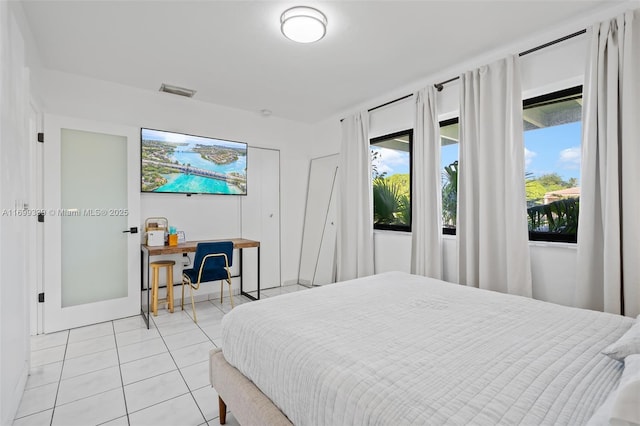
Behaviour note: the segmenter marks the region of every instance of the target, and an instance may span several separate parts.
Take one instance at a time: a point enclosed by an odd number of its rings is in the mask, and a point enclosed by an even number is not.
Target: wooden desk
[[[233,241],[234,249],[239,249],[239,274],[233,277],[240,277],[240,293],[245,296],[253,300],[260,300],[260,242],[242,238],[230,238],[228,239],[218,239],[194,241],[189,241],[173,246],[149,246],[145,244],[141,245],[142,256],[141,257],[141,311],[145,321],[149,328],[149,309],[150,305],[149,284],[149,272],[150,256],[166,255],[195,252],[199,242]],[[243,291],[243,248],[257,248],[257,297]],[[146,302],[147,311],[145,312],[143,303],[144,293],[148,296]],[[145,265],[147,273],[146,289],[144,285],[144,271]]]

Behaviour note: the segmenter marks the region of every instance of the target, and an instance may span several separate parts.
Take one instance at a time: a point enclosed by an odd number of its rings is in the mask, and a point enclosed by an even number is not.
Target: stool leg
[[[168,265],[167,270],[167,293],[168,307],[170,312],[173,313],[174,311],[174,307],[173,284],[173,269],[172,265]]]
[[[157,268],[152,268],[152,312],[154,316],[157,316],[158,300],[158,290],[159,272]]]

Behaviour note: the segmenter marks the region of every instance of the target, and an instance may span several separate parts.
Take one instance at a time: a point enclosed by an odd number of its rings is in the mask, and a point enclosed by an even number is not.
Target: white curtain
[[[531,297],[532,291],[528,235],[524,173],[524,151],[521,89],[518,57],[510,57],[461,75],[460,109],[460,136],[457,231],[458,251],[458,279],[461,284],[508,293]]]
[[[578,240],[576,306],[636,317],[640,312],[640,188],[640,66],[640,11],[634,11],[592,27],[589,61],[585,77],[584,93],[581,189]]]
[[[370,275],[374,274],[373,212],[372,184],[371,179],[371,161],[368,132],[369,126],[368,112],[365,111],[344,119],[342,123],[342,138],[338,172],[340,185],[339,186],[337,236],[337,280],[341,281]]]
[[[441,247],[442,235],[441,190],[440,147],[440,134],[438,117],[436,105],[436,93],[433,86],[429,86],[415,94],[416,113],[413,142],[412,166],[412,246],[411,273],[442,279],[442,251]]]

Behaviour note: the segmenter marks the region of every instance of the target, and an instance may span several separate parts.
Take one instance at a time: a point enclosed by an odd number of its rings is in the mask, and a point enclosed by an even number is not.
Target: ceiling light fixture
[[[291,40],[301,43],[310,43],[315,42],[323,38],[326,33],[327,19],[325,15],[315,8],[303,6],[297,6],[286,10],[282,14],[280,19],[281,23],[281,30],[284,36]]]

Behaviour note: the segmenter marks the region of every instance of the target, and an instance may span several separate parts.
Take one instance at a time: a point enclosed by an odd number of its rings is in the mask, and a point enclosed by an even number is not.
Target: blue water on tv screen
[[[232,195],[246,195],[247,185],[247,144],[205,137],[141,128],[141,191],[157,193],[219,194]]]

